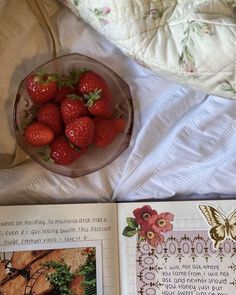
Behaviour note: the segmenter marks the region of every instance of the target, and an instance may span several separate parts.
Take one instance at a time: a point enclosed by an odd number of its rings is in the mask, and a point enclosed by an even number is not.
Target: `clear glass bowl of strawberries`
[[[106,166],[118,157],[129,146],[133,124],[133,105],[129,88],[125,81],[108,67],[93,58],[78,54],[69,54],[54,59],[42,65],[22,80],[18,89],[14,109],[14,123],[17,141],[21,148],[34,160],[45,168],[58,174],[70,177],[79,177],[96,171]]]

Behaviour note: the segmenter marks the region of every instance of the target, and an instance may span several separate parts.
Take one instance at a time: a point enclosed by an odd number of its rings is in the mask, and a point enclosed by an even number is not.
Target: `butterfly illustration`
[[[208,223],[211,227],[209,231],[211,239],[214,240],[214,248],[216,249],[218,248],[220,243],[222,242],[228,237],[234,241],[236,241],[236,209],[226,217],[223,213],[219,211],[215,208],[211,206],[203,205],[199,205],[199,208],[205,217]]]

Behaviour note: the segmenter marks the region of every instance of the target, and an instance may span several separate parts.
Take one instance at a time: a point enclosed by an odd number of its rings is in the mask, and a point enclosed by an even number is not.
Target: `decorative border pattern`
[[[217,260],[222,263],[228,257],[233,261],[236,257],[236,243],[230,239],[226,239],[217,250],[213,246],[212,242],[208,235],[207,231],[197,231],[189,232],[177,231],[166,236],[165,241],[155,249],[145,241],[138,241],[137,244],[136,271],[136,276],[138,281],[137,288],[138,286],[137,294],[141,295],[154,294],[152,295],[158,294],[157,292],[163,285],[160,279],[160,271],[164,268],[160,266],[160,261],[168,262],[169,259],[174,257],[177,264],[187,257],[194,263],[198,262],[199,258],[203,258],[207,262],[211,262]],[[228,268],[236,274],[236,264],[233,262]],[[230,284],[236,289],[236,277]]]

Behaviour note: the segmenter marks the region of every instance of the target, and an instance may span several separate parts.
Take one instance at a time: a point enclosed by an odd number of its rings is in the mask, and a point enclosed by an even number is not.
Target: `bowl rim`
[[[68,54],[64,54],[48,60],[37,67],[23,78],[20,82],[17,89],[13,110],[13,122],[15,134],[16,142],[21,148],[24,152],[27,155],[36,163],[46,170],[61,176],[72,178],[77,178],[91,174],[97,172],[102,169],[109,165],[115,160],[122,155],[123,152],[128,149],[129,145],[130,145],[133,131],[134,119],[134,108],[133,99],[131,93],[130,88],[127,82],[119,75],[106,65],[94,58],[83,54],[77,53],[70,53]],[[71,56],[80,57],[90,60],[90,61],[100,65],[108,71],[112,72],[113,75],[118,79],[122,81],[122,83],[126,85],[127,90],[129,94],[127,98],[127,102],[130,107],[130,126],[125,134],[130,136],[129,142],[122,148],[118,155],[113,155],[108,161],[103,164],[99,165],[99,167],[95,169],[88,172],[83,173],[79,175],[72,173],[70,175],[62,173],[57,172],[46,167],[42,165],[40,161],[39,161],[34,157],[34,153],[30,153],[29,150],[25,151],[25,148],[21,142],[22,136],[17,123],[17,107],[20,100],[21,96],[18,91],[21,85],[39,69],[47,65],[52,62]]]

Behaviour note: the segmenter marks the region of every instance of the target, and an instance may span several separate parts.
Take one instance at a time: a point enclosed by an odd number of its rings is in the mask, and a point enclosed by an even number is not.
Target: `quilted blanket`
[[[193,88],[200,89],[207,93],[235,99],[236,95],[236,0],[119,0],[65,0],[64,2],[73,12],[81,17],[93,27],[115,44],[126,54],[132,57],[139,63],[166,78],[174,80],[179,83],[187,84]]]

